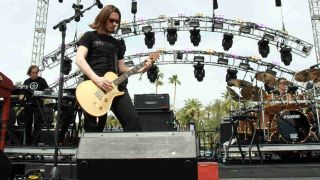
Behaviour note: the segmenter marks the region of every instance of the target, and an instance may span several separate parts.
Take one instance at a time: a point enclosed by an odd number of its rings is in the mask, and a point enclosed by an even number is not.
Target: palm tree
[[[176,95],[176,89],[177,85],[181,85],[181,82],[179,80],[177,75],[173,75],[173,76],[169,78],[169,82],[170,84],[174,84],[174,94],[173,109],[175,107]]]
[[[163,85],[164,84],[161,80],[163,79],[164,75],[162,72],[159,72],[159,73],[155,82],[154,82],[156,89],[156,94],[158,94],[158,87]]]

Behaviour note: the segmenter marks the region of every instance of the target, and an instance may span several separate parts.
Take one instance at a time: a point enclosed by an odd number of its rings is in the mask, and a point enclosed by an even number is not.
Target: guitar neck
[[[140,68],[141,69],[144,65],[144,62],[143,62],[139,64],[134,67],[130,70],[125,73],[124,73],[116,79],[113,82],[114,85],[117,86],[121,83],[127,79],[132,75],[136,74]]]

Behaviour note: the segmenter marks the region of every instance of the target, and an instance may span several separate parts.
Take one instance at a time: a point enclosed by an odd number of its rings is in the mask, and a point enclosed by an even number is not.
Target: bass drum
[[[283,110],[277,117],[277,129],[281,139],[288,143],[296,143],[305,142],[309,135],[310,129],[310,123],[308,117],[301,112],[296,110]]]

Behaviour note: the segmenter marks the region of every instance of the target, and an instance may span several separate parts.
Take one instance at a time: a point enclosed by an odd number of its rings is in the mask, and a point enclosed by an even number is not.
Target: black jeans
[[[127,132],[138,132],[142,130],[140,125],[139,118],[131,99],[129,94],[127,88],[123,87],[119,87],[119,90],[124,92],[124,95],[115,97],[111,106],[111,109],[121,124],[124,131]],[[94,117],[84,112],[84,118],[85,116],[84,124],[84,128],[86,132],[101,132],[104,130],[107,118],[107,114],[106,114],[102,116],[98,117],[98,123],[97,121],[97,117]]]
[[[24,112],[25,118],[26,137],[26,139],[27,145],[31,145],[32,142],[37,142],[38,138],[37,138],[39,135],[43,121],[41,117],[40,110],[39,111],[38,107],[30,106],[28,107],[26,107]]]

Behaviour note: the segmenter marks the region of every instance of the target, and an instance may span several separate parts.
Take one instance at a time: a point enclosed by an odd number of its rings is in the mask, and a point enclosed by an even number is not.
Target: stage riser
[[[291,178],[308,177],[319,177],[320,180],[320,164],[308,165],[310,164],[293,164],[281,165],[277,165],[273,164],[275,165],[267,165],[255,166],[243,165],[245,166],[237,165],[232,165],[228,166],[220,165],[219,168],[219,177],[222,178],[288,178],[293,177]]]

